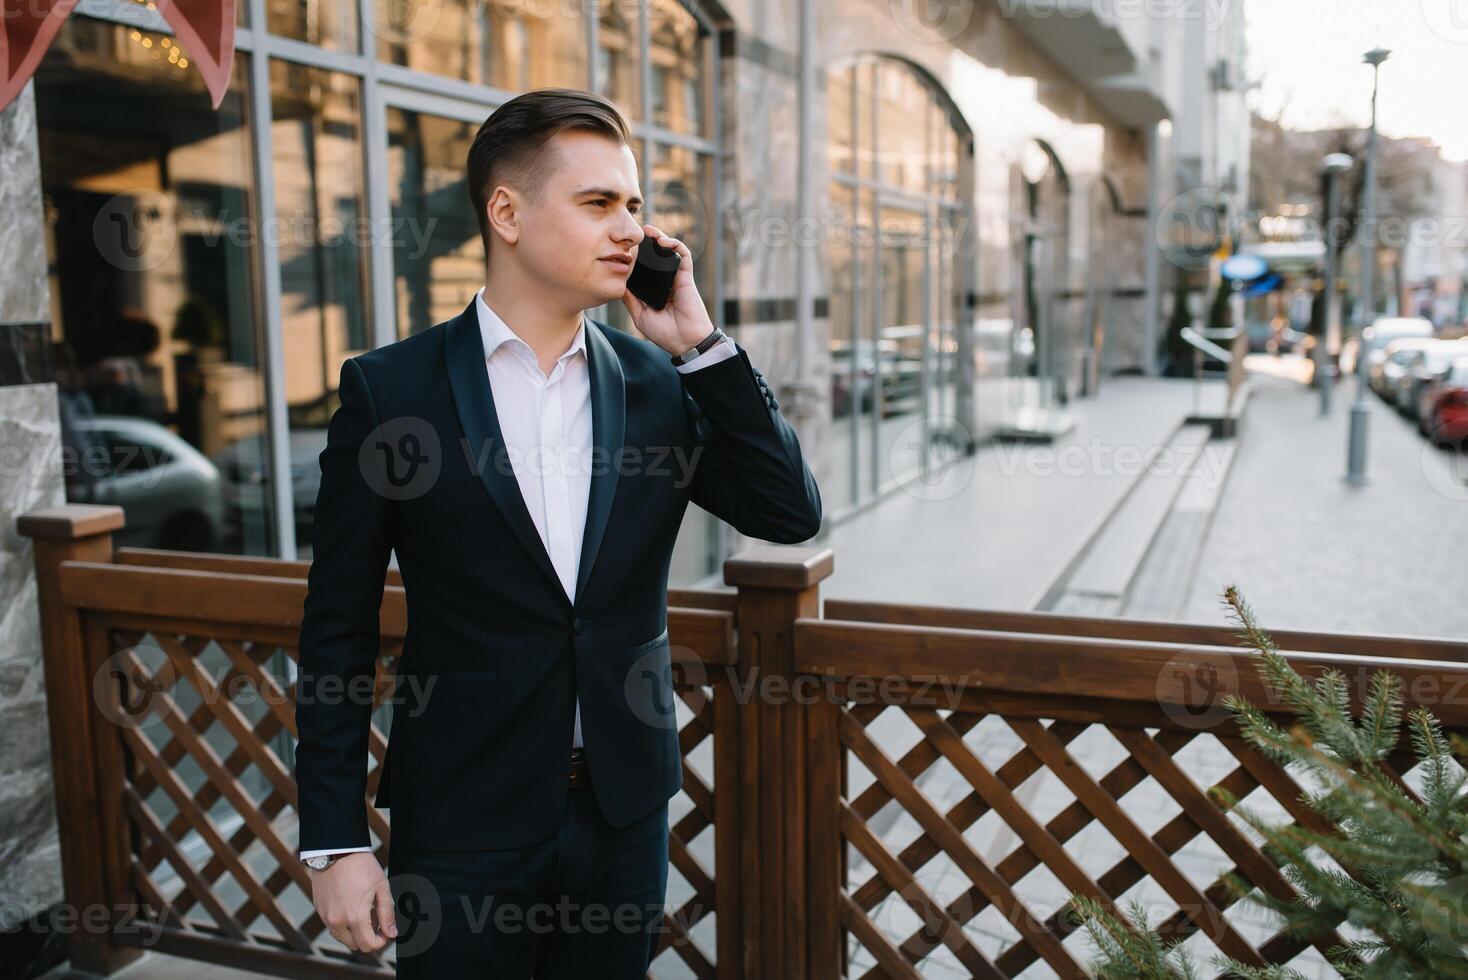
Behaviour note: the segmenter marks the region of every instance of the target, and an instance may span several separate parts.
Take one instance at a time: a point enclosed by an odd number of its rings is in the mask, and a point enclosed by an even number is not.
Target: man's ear
[[[486,203],[486,212],[491,234],[496,235],[507,244],[517,244],[519,234],[518,215],[519,199],[515,192],[504,185],[498,185]]]

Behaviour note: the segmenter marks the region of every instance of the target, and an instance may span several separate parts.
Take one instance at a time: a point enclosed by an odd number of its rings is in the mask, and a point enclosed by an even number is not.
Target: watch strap
[[[716,326],[709,335],[692,348],[680,354],[672,355],[671,359],[673,364],[680,366],[688,362],[698,355],[704,353],[723,339],[725,335],[721,329]]]

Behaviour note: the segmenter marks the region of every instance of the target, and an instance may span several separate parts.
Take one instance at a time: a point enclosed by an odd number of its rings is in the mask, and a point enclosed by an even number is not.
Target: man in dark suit
[[[297,777],[301,856],[310,867],[314,905],[332,935],[352,950],[375,951],[396,940],[399,977],[643,977],[657,943],[667,875],[668,800],[683,784],[666,618],[668,564],[690,500],[751,536],[786,544],[808,540],[821,528],[821,498],[792,429],[744,349],[714,328],[695,286],[689,248],[642,221],[630,127],[612,103],[589,92],[545,88],[509,100],[484,121],[467,156],[467,181],[487,253],[486,283],[460,314],[413,336],[344,361],[322,469],[299,654]],[[409,623],[395,678],[392,725],[375,805],[391,808],[390,882],[370,849],[366,755],[385,568],[395,550],[405,591]],[[649,308],[624,288],[638,244],[648,234],[679,253],[673,296],[662,310]],[[621,298],[642,338],[589,319],[584,310]]]

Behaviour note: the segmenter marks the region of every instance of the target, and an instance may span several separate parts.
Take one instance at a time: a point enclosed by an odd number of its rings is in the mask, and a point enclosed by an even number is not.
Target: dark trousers
[[[570,789],[559,828],[546,839],[524,847],[463,851],[432,851],[392,843],[387,870],[397,911],[396,976],[405,980],[585,980],[643,980],[661,936],[668,864],[668,806],[666,802],[624,828],[612,828],[602,817],[590,787]]]

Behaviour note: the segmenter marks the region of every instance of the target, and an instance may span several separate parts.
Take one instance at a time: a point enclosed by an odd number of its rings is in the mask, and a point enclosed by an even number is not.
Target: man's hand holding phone
[[[671,249],[678,255],[678,264],[667,304],[661,309],[655,309],[629,289],[622,295],[623,302],[639,331],[649,340],[671,354],[682,353],[702,341],[714,328],[694,281],[691,251],[685,243],[664,234],[653,224],[643,224],[643,231],[648,238],[665,248]]]

